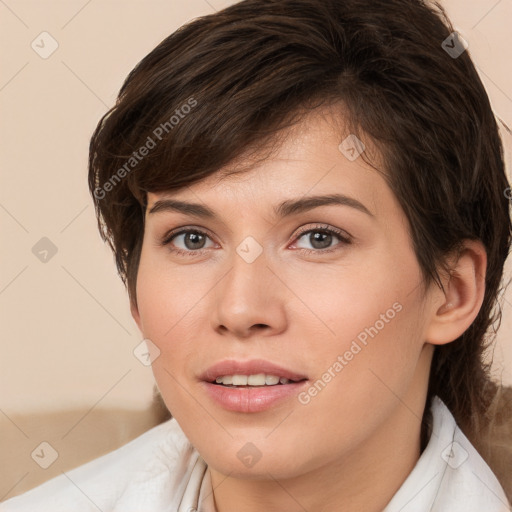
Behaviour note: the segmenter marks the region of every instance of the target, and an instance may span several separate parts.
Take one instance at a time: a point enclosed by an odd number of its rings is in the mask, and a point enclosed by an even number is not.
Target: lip
[[[206,394],[217,404],[227,410],[236,412],[251,413],[261,412],[279,404],[295,396],[309,383],[306,376],[265,360],[253,360],[244,362],[232,360],[225,360],[213,365],[204,372],[200,377],[202,381],[201,384]],[[214,383],[216,377],[228,375],[251,375],[260,373],[284,377],[297,382],[293,382],[271,386],[248,388],[225,387]]]

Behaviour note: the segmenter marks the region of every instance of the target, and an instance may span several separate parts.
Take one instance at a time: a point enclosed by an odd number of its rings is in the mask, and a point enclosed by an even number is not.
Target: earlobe
[[[445,283],[445,295],[438,287],[436,290],[438,297],[433,301],[432,312],[425,338],[426,342],[436,345],[441,345],[449,343],[460,337],[470,326],[478,315],[484,298],[485,288],[485,279],[487,260],[485,248],[480,241],[466,240],[456,262],[452,266],[450,275]]]

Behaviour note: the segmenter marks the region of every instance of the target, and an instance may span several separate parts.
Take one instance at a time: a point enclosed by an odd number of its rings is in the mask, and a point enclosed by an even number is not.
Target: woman
[[[102,235],[114,251],[118,270],[128,289],[132,314],[147,344],[156,382],[172,418],[118,449],[4,503],[1,510],[204,511],[449,511],[501,512],[510,509],[501,483],[476,449],[482,434],[482,421],[497,391],[481,355],[491,341],[485,333],[501,315],[495,311],[511,230],[502,147],[494,115],[463,40],[454,31],[442,8],[414,0],[246,0],[215,14],[194,20],[167,38],[135,67],[124,83],[115,106],[101,120],[90,142],[89,181]]]

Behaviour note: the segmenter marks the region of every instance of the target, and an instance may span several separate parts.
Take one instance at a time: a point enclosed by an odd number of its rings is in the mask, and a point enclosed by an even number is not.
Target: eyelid
[[[174,228],[167,231],[160,237],[158,241],[158,245],[164,246],[170,243],[171,239],[172,239],[179,235],[184,233],[195,232],[206,235],[213,241],[215,238],[208,229],[191,225],[190,226],[186,225],[178,228]]]
[[[294,235],[294,239],[300,238],[306,233],[313,231],[326,231],[334,234],[343,240],[347,241],[352,241],[353,237],[347,231],[336,228],[327,224],[320,224],[318,223],[314,226],[305,226],[304,228],[300,228],[298,232]]]

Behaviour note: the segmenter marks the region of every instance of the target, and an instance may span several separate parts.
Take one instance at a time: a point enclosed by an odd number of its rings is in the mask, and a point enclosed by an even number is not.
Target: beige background
[[[167,35],[189,20],[236,2],[216,0],[115,1],[111,0],[47,1],[0,0],[0,46],[1,56],[0,101],[1,159],[0,218],[2,239],[0,277],[1,352],[0,365],[0,412],[5,416],[66,408],[122,407],[141,411],[150,402],[153,379],[150,368],[144,366],[132,354],[141,338],[129,311],[127,295],[116,273],[112,255],[100,239],[86,183],[88,140],[101,115],[112,105],[123,80],[136,63]],[[511,0],[452,0],[445,2],[455,26],[467,41],[496,113],[512,128],[512,75],[510,63],[512,4]],[[494,356],[494,373],[508,384],[512,384],[512,350],[510,339],[512,328],[512,289],[505,295],[503,323]],[[45,60],[30,47],[33,40],[41,46],[39,34],[46,30],[58,43],[58,49]],[[43,264],[31,250],[45,236],[58,248],[56,254]],[[504,132],[510,168],[512,137]],[[45,38],[45,49],[50,48],[51,40]]]

